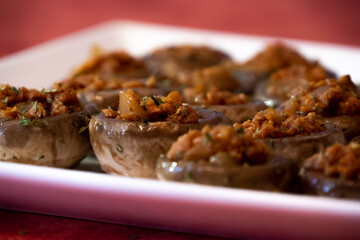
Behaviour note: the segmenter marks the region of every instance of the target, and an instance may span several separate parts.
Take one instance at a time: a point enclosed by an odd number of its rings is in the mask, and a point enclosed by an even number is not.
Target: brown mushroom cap
[[[95,105],[98,109],[99,110],[110,107],[113,109],[117,109],[119,105],[119,91],[123,89],[114,89],[114,90],[92,91],[81,91],[77,93],[77,95],[82,105],[84,106],[91,103]],[[141,87],[139,88],[133,88],[134,92],[139,95],[140,98],[145,96],[158,95],[164,95],[169,91],[155,88],[151,88]]]
[[[344,198],[348,198],[360,200],[360,182],[357,180],[344,180],[332,177],[325,176],[317,171],[305,170],[304,172],[300,172],[301,181],[300,182],[300,187],[303,192],[316,195],[333,197]]]
[[[33,120],[25,126],[19,124],[21,120],[5,120],[0,123],[0,161],[7,161],[19,163],[24,163],[37,165],[64,168],[69,168],[77,166],[83,158],[87,155],[91,148],[87,131],[83,131],[87,125],[87,113],[83,112],[74,112],[72,113],[59,115],[42,119]]]
[[[324,122],[326,122],[332,124],[336,126],[343,131],[344,134],[347,141],[349,141],[353,138],[359,135],[360,135],[360,116],[349,116],[346,115],[342,116],[322,117],[318,118]]]
[[[231,123],[232,124],[237,123],[241,123],[255,116],[257,112],[261,111],[266,109],[268,107],[261,101],[253,101],[251,102],[242,104],[226,105],[208,105],[202,106],[206,109],[208,109],[222,113]],[[192,107],[196,107],[198,105],[189,105]]]
[[[219,64],[225,60],[229,60],[229,56],[223,52],[208,47],[202,46],[180,45],[182,46],[174,46],[162,48],[156,50],[143,58],[150,70],[155,70],[158,74],[163,75],[170,77],[175,77],[182,73],[189,73],[195,70]]]
[[[325,148],[337,142],[345,145],[345,139],[341,129],[338,128],[331,124],[326,123],[326,130],[318,133],[314,133],[306,136],[300,135],[292,137],[274,138],[257,139],[257,141],[261,141],[268,145],[272,149],[274,153],[282,156],[297,163],[301,163],[305,159],[309,157],[320,150]]]
[[[93,116],[90,122],[89,127],[91,143],[93,147],[96,156],[99,161],[101,166],[105,172],[133,177],[156,178],[155,167],[156,169],[156,162],[160,154],[165,153],[169,150],[173,142],[181,135],[185,133],[190,129],[200,129],[206,125],[228,124],[227,119],[220,113],[204,109],[196,109],[200,116],[199,123],[195,124],[179,124],[171,122],[151,122],[147,123],[113,119],[105,117],[101,114],[97,116]]]
[[[158,159],[157,174],[159,179],[203,184],[241,188],[258,190],[277,191],[290,191],[294,185],[297,168],[294,164],[279,156],[275,156],[264,164],[248,166],[235,165],[225,166],[220,166],[204,161],[181,161],[173,162],[164,157]]]

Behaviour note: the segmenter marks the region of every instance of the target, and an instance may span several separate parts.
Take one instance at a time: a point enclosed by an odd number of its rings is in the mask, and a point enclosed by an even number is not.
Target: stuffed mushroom
[[[87,126],[90,112],[81,109],[75,91],[71,90],[58,90],[54,89],[38,91],[31,89],[10,87],[9,85],[1,86],[0,95],[0,117],[1,121],[0,126],[0,160],[13,162],[55,167],[66,168],[75,167],[87,155],[90,150],[90,144],[89,137],[87,133]]]
[[[132,177],[156,178],[155,170],[156,166],[156,162],[160,154],[167,152],[173,142],[176,141],[177,137],[185,133],[190,129],[198,129],[206,125],[214,125],[222,123],[228,123],[225,117],[220,113],[204,109],[194,109],[183,103],[182,96],[177,92],[172,92],[166,97],[153,95],[141,98],[130,89],[125,92],[120,90],[119,97],[119,108],[117,111],[113,109],[103,109],[101,115],[92,117],[89,127],[91,142],[96,156],[105,172]]]
[[[287,191],[293,188],[296,167],[292,163],[278,156],[274,156],[269,148],[264,144],[255,140],[249,135],[237,132],[232,126],[219,125],[212,128],[206,126],[200,130],[192,130],[180,137],[171,147],[167,154],[160,157],[158,163],[157,172],[159,179],[166,180],[179,181],[204,184],[260,190],[277,191]]]
[[[341,129],[338,128],[331,124],[327,124],[317,119],[315,113],[310,113],[305,116],[300,116],[287,111],[275,111],[272,107],[256,114],[252,120],[245,121],[241,124],[236,123],[234,126],[239,132],[243,132],[247,134],[251,134],[253,137],[266,144],[277,154],[282,156],[299,164],[308,157],[322,149],[336,142],[345,143],[345,139]]]
[[[302,168],[300,172],[301,184],[303,191],[307,193],[324,196],[346,198],[350,198],[360,200],[360,145],[354,142],[347,145],[335,144],[316,154],[307,159],[302,165]]]
[[[300,86],[292,91],[290,99],[285,104],[285,108],[292,112],[295,112],[299,114],[304,115],[312,112],[316,114],[318,118],[325,122],[333,124],[344,131],[345,138],[349,141],[354,137],[360,135],[360,91],[352,81],[349,74],[338,79],[327,78],[316,82],[308,82],[302,86]]]
[[[256,113],[267,108],[263,101],[250,100],[248,96],[243,93],[232,93],[228,91],[221,91],[215,87],[211,87],[208,91],[205,86],[200,85],[193,88],[186,88],[184,91],[184,97],[186,101],[192,104],[192,106],[201,106],[202,108],[209,109],[223,113],[228,119],[232,124],[237,122],[240,123],[247,120],[252,118]]]
[[[184,75],[191,73],[192,71],[219,64],[230,59],[230,57],[225,53],[221,51],[209,48],[210,47],[202,46],[181,45],[175,46],[160,48],[154,51],[143,58],[150,71],[155,71],[158,75],[165,76],[171,78],[180,78]]]
[[[76,90],[80,101],[84,107],[90,103],[95,105],[99,110],[108,106],[115,108],[118,104],[118,93],[119,89],[123,89],[134,88],[140,96],[163,94],[170,92],[166,89],[158,86],[158,80],[155,76],[151,76],[147,70],[144,62],[131,56],[125,52],[111,52],[109,53],[99,54],[91,58],[76,70],[72,77],[60,82],[54,84],[55,89],[64,89],[71,88]]]

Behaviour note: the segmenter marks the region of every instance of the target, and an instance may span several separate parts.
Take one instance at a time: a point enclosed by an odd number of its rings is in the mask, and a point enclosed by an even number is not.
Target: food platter
[[[185,184],[121,177],[102,174],[94,157],[89,156],[77,169],[69,170],[0,162],[0,207],[5,208],[63,216],[189,232],[218,236],[240,238],[326,238],[330,239],[349,238],[359,236],[360,212],[360,202],[354,201],[295,195]],[[135,55],[142,55],[157,47],[172,44],[188,43],[209,45],[230,53],[234,59],[241,61],[248,58],[259,50],[267,43],[277,39],[181,28],[125,21],[112,21],[48,42],[0,59],[0,83],[9,83],[15,86],[42,88],[62,79],[80,62],[86,59],[92,46],[96,44],[107,50],[124,49]],[[323,65],[335,71],[338,75],[350,74],[356,83],[360,83],[360,49],[337,45],[282,39],[310,58],[319,59]]]

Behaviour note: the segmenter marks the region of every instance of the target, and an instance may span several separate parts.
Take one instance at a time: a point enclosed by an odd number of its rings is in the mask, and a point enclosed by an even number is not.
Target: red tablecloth
[[[360,46],[360,1],[354,0],[337,1],[317,0],[310,1],[296,0],[250,1],[222,0],[182,0],[176,1],[165,0],[143,1],[125,0],[121,1],[113,0],[100,1],[88,0],[58,0],[54,1],[40,0],[2,0],[0,4],[0,57],[25,48],[92,25],[104,21],[114,19],[128,19],[226,31],[262,35],[287,37]],[[101,238],[112,239],[201,239],[203,237],[133,227],[48,216],[4,210],[0,210],[0,239],[97,239]]]

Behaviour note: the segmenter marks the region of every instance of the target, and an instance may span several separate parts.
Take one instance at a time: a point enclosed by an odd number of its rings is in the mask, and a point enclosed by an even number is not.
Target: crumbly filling
[[[307,65],[308,61],[296,51],[289,47],[280,43],[278,43],[267,46],[265,50],[259,53],[251,59],[242,65],[242,69],[246,71],[265,72],[271,72],[275,70],[293,65]]]
[[[188,102],[207,105],[226,105],[243,104],[248,102],[248,99],[246,95],[242,93],[235,94],[228,91],[221,91],[217,88],[216,87],[212,87],[207,91],[205,86],[201,85],[198,86],[193,88],[186,88],[184,91],[184,97],[186,100]]]
[[[237,123],[234,124],[234,127],[239,130],[251,135],[255,138],[275,138],[290,137],[300,135],[309,135],[313,133],[317,133],[325,130],[326,128],[325,124],[321,121],[315,118],[315,113],[310,113],[306,116],[299,116],[295,114],[292,114],[288,111],[276,111],[271,108],[265,110],[257,113],[252,120],[247,120],[241,124]]]
[[[270,77],[269,83],[266,89],[267,94],[274,96],[283,98],[288,99],[288,92],[292,89],[297,87],[309,81],[319,81],[323,79],[327,78],[326,70],[317,63],[313,64],[305,65],[293,65],[288,67],[282,68],[272,74]]]
[[[137,88],[141,87],[154,88],[157,86],[157,81],[155,77],[151,76],[146,79],[125,80],[120,78],[102,79],[99,75],[91,74],[82,75],[72,78],[63,81],[59,83],[55,83],[54,86],[57,89],[65,89],[70,88],[81,91],[92,90],[98,91],[105,90],[117,89],[126,88]]]
[[[306,160],[302,165],[307,169],[322,172],[326,176],[349,180],[360,180],[360,145],[356,143],[351,143],[346,146],[337,143],[327,148],[324,152],[316,154]]]
[[[52,89],[44,89],[40,91],[33,89],[28,89],[24,87],[19,88],[11,87],[8,85],[2,85],[0,88],[0,118],[5,119],[39,119],[51,116],[53,116],[81,110],[79,101],[74,90],[68,89],[64,90]]]
[[[313,112],[319,115],[326,116],[351,115],[356,115],[360,114],[360,94],[358,89],[351,79],[350,76],[346,75],[337,80],[335,79],[325,79],[315,82],[309,82],[291,92],[291,98],[285,103],[285,108],[293,112],[296,112],[300,114],[306,114]]]
[[[198,123],[199,120],[199,116],[195,110],[184,103],[181,94],[176,91],[169,93],[166,97],[162,96],[153,96],[140,98],[131,88],[126,91],[120,91],[119,96],[119,107],[118,111],[111,109],[103,109],[102,111],[106,117],[134,121],[152,122],[163,121],[167,121],[186,124],[194,123]]]
[[[178,139],[171,147],[167,154],[167,158],[174,161],[185,160],[189,160],[198,161],[202,160],[210,162],[214,164],[219,164],[223,165],[228,163],[245,164],[253,165],[265,163],[268,159],[270,155],[270,151],[267,146],[254,140],[250,135],[247,135],[235,130],[233,127],[225,125],[219,125],[212,128],[206,126],[201,130],[192,130],[180,137]]]
[[[78,90],[97,90],[114,89],[134,87],[142,87],[147,85],[145,81],[133,80],[144,77],[148,76],[145,64],[143,61],[134,58],[125,52],[111,52],[106,54],[98,54],[87,61],[77,69],[72,77],[59,83],[55,83],[55,88],[72,88]],[[129,79],[133,81],[128,83]]]

